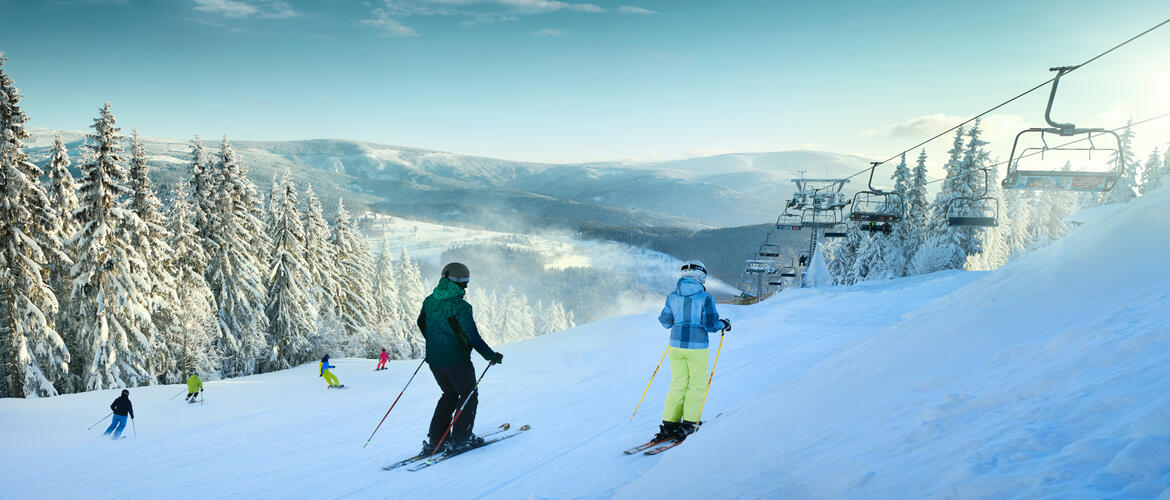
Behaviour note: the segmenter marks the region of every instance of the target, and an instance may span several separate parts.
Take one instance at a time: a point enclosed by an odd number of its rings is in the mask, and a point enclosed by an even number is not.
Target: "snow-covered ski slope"
[[[491,368],[483,382],[478,429],[504,422],[533,425],[528,433],[420,471],[382,471],[380,467],[417,452],[438,391],[425,367],[367,449],[362,443],[418,363],[396,360],[387,371],[373,372],[374,360],[335,360],[345,390],[326,390],[314,366],[208,384],[205,406],[166,399],[182,389],[171,386],[132,389],[138,437],[112,442],[84,429],[105,412],[116,390],[41,399],[0,401],[1,496],[8,498],[336,498],[544,498],[548,497],[691,498],[764,497],[833,498],[1170,497],[1170,266],[1164,255],[1170,229],[1170,191],[1138,200],[1108,220],[1082,226],[1062,240],[991,273],[950,272],[843,288],[788,290],[757,306],[721,306],[736,325],[725,341],[706,411],[709,423],[682,445],[656,457],[620,453],[654,433],[669,375],[664,366],[633,423],[626,421],[665,347],[666,335],[650,314],[617,318],[502,347],[505,364]]]

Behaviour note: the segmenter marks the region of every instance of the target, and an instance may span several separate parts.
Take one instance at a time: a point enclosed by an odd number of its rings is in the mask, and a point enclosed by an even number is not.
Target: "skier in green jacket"
[[[452,418],[462,403],[466,405],[448,436],[443,442],[443,447],[458,450],[482,444],[483,440],[472,433],[477,406],[475,369],[470,360],[470,353],[473,348],[486,360],[494,364],[501,363],[503,356],[490,348],[479,335],[473,316],[472,307],[464,298],[469,281],[470,270],[462,263],[451,263],[443,268],[442,277],[432,293],[424,301],[416,322],[426,341],[426,361],[442,391],[442,395],[436,406],[422,453],[432,453],[452,422]]]
[[[188,402],[195,402],[196,398],[203,389],[202,382],[197,373],[193,373],[187,381],[188,394],[186,398]]]

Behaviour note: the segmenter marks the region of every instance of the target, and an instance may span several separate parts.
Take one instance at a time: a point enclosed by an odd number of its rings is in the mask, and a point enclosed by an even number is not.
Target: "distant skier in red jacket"
[[[387,368],[385,366],[389,359],[389,357],[384,347],[381,352],[379,359],[379,363],[377,366],[376,370],[382,370]]]

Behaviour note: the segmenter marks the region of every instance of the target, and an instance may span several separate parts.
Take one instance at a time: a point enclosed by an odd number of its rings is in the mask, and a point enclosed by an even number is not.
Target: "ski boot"
[[[664,421],[660,426],[660,431],[654,436],[653,441],[664,441],[679,436],[678,428],[681,423]]]
[[[454,441],[451,447],[452,451],[459,452],[465,451],[483,445],[485,439],[470,433],[468,436],[452,440]]]
[[[678,426],[677,432],[677,436],[680,440],[683,439],[697,431],[698,428],[697,423],[683,420]]]
[[[434,442],[428,440],[422,442],[422,449],[419,454],[421,456],[441,455],[449,451],[451,447],[450,443],[445,441],[439,445],[437,450]]]

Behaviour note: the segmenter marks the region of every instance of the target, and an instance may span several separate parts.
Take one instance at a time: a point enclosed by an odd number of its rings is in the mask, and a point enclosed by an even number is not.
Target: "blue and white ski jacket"
[[[704,286],[693,278],[685,277],[679,279],[676,290],[667,297],[664,308],[658,318],[663,327],[671,329],[670,346],[687,349],[700,349],[707,348],[709,344],[708,333],[720,331],[723,326],[719,319],[715,301],[711,295],[705,291]]]

